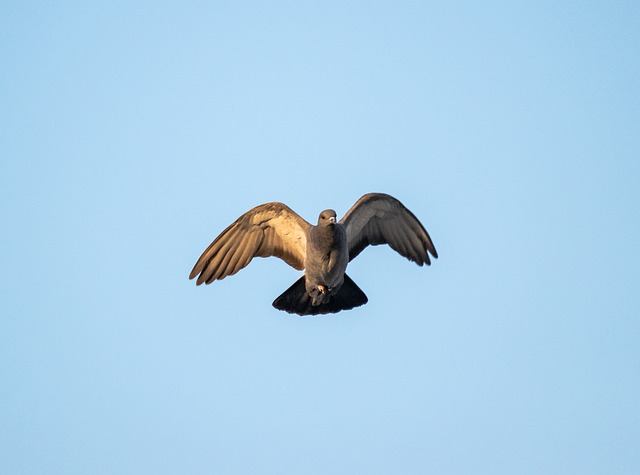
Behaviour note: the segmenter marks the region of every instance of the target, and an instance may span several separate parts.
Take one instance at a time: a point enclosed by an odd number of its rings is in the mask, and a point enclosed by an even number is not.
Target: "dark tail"
[[[300,315],[316,315],[321,314],[336,313],[342,310],[348,310],[366,304],[368,299],[362,290],[345,274],[343,284],[337,294],[331,296],[329,302],[316,306],[311,306],[311,299],[307,293],[305,285],[305,275],[299,279],[273,302],[273,306],[277,309]]]

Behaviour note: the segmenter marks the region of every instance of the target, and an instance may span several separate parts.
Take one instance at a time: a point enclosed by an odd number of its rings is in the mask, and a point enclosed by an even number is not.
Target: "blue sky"
[[[0,150],[1,262],[0,343],[0,473],[256,473],[627,474],[640,472],[640,254],[637,247],[640,236],[640,9],[635,2],[87,2],[8,2],[0,5]],[[236,276],[200,288],[186,278],[200,253],[219,232],[250,207],[269,201],[283,201],[312,223],[323,208],[334,208],[340,216],[363,194],[374,190],[395,195],[422,220],[441,255],[429,269],[417,267],[386,248],[369,248],[350,265],[349,274],[370,297],[367,306],[333,316],[303,319],[274,310],[270,303],[300,275],[278,259],[258,259]]]

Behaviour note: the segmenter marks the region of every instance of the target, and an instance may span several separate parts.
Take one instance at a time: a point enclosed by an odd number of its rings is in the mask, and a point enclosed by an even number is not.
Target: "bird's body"
[[[348,252],[346,232],[342,224],[336,223],[334,210],[325,210],[321,215],[318,225],[311,228],[308,235],[305,263],[305,287],[312,300],[312,305],[316,306],[325,303],[340,290],[344,280],[344,276],[348,262]]]
[[[366,296],[346,273],[347,264],[369,245],[388,244],[400,254],[421,266],[430,264],[429,253],[436,258],[437,253],[428,234],[417,218],[396,199],[388,195],[377,193],[372,193],[363,196],[338,223],[334,210],[326,210],[321,213],[316,226],[311,225],[282,203],[267,203],[254,208],[243,215],[218,236],[204,252],[190,274],[191,280],[198,275],[197,284],[213,282],[234,274],[247,265],[253,257],[277,256],[298,270],[304,270],[304,275],[273,302],[274,307],[292,313],[307,315],[333,313],[363,305],[368,301]]]

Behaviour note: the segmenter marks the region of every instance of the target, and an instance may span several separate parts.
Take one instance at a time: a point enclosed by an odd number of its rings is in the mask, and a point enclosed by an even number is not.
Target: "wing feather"
[[[208,283],[212,282],[215,280],[221,280],[232,273],[228,269],[230,262],[241,245],[241,241],[236,248],[228,248],[223,258],[218,265],[216,271],[213,275],[208,281]]]
[[[241,252],[238,252],[239,258],[235,268],[233,274],[237,273],[238,271],[247,266],[255,254],[257,247],[259,239],[259,232],[255,232],[250,234]]]
[[[418,234],[420,231],[411,225],[411,223],[405,220],[401,220],[402,235],[406,243],[409,254],[419,256],[419,258],[425,262],[430,262],[428,255]]]
[[[340,221],[345,226],[347,235],[349,251],[349,260],[352,260],[369,245],[387,244],[398,253],[421,266],[425,264],[430,265],[429,253],[436,259],[438,254],[429,235],[424,227],[411,211],[406,208],[401,202],[389,195],[378,193],[369,193],[359,199]]]
[[[299,270],[304,268],[307,234],[311,225],[283,203],[272,202],[257,206],[241,216],[218,236],[200,256],[188,278],[192,279],[198,276],[196,283],[200,285],[204,282],[208,284],[234,274],[249,264],[254,257],[267,257],[274,256],[280,258],[293,267]]]
[[[402,222],[398,222],[396,226],[387,226],[383,228],[383,236],[393,250],[404,256],[410,256],[411,254],[407,248],[404,242],[404,234],[400,228]]]
[[[224,242],[222,246],[211,254],[209,264],[207,264],[203,272],[203,276],[207,275],[206,282],[210,283],[218,278],[222,272],[224,260],[229,256],[233,249],[239,245],[238,237],[236,232],[231,231],[228,236],[226,242]]]

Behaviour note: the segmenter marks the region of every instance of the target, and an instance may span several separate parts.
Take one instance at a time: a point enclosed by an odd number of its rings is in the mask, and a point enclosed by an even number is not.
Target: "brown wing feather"
[[[430,264],[429,253],[436,259],[438,254],[429,235],[424,227],[411,211],[406,208],[401,202],[389,195],[378,193],[369,193],[359,199],[340,221],[345,226],[347,235],[349,251],[349,260],[352,260],[369,245],[389,244],[396,252],[419,265]]]
[[[303,270],[306,251],[306,238],[310,224],[284,204],[275,202],[258,206],[244,214],[222,232],[208,247],[199,258],[189,276],[190,280],[198,276],[197,284],[210,283],[236,273],[249,264],[253,257],[278,257],[298,270]]]

